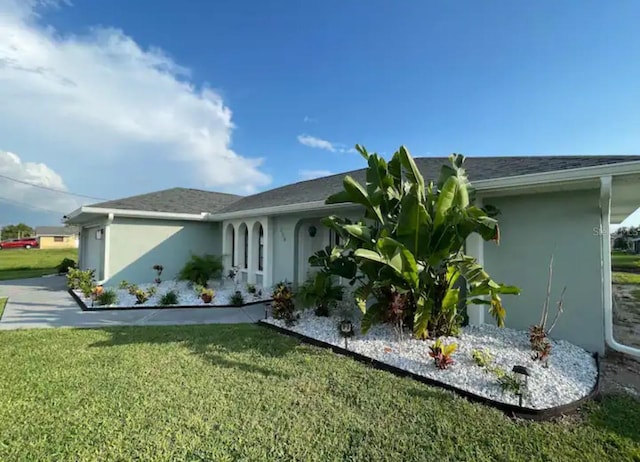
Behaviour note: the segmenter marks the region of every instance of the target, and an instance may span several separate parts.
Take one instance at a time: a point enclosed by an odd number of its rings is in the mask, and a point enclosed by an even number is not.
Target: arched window
[[[249,234],[248,229],[245,225],[244,232],[244,253],[243,257],[244,257],[243,265],[244,269],[248,269],[248,257],[249,251],[248,253],[249,238]]]
[[[258,243],[258,271],[263,271],[264,263],[264,234],[262,225],[259,226]]]

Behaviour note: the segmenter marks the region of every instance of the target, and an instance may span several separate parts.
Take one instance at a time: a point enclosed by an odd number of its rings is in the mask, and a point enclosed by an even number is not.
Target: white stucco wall
[[[152,266],[159,263],[164,266],[163,279],[174,278],[192,253],[202,255],[206,254],[221,255],[222,249],[221,225],[218,223],[140,219],[130,218],[116,218],[109,226],[109,248],[107,266],[107,285],[114,285],[123,280],[136,283],[152,282],[155,276]]]
[[[484,266],[496,281],[520,286],[522,292],[520,296],[503,296],[507,312],[506,326],[525,330],[539,322],[541,311],[546,295],[549,259],[554,253],[554,270],[550,317],[555,316],[556,304],[563,286],[567,286],[564,304],[564,311],[551,337],[565,339],[594,352],[604,353],[604,319],[600,237],[597,231],[600,225],[599,208],[599,191],[595,190],[575,191],[485,199],[484,202],[497,206],[501,212],[499,219],[501,234],[500,246],[490,242],[484,243]],[[485,314],[485,321],[491,322],[491,317]]]

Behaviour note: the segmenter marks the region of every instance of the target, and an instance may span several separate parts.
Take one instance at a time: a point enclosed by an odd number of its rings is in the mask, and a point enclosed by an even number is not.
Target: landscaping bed
[[[151,294],[144,303],[138,303],[135,295],[125,288],[108,288],[104,290],[115,290],[116,298],[115,303],[100,305],[95,302],[92,297],[85,297],[81,291],[76,289],[69,290],[73,297],[80,305],[83,310],[121,310],[125,309],[196,308],[218,308],[239,307],[268,302],[270,298],[270,292],[264,290],[259,287],[255,287],[255,292],[246,285],[236,285],[231,282],[222,281],[212,284],[214,296],[210,303],[205,303],[200,295],[188,281],[167,280],[158,283],[141,284],[135,287],[147,293],[152,288]],[[177,304],[161,305],[161,298],[166,294],[173,291],[177,296]],[[232,297],[239,291],[243,302],[233,301]]]
[[[552,351],[547,368],[533,359],[527,333],[507,328],[502,329],[489,325],[464,327],[459,338],[441,338],[444,344],[456,343],[458,348],[452,356],[454,363],[446,369],[438,369],[429,355],[430,347],[434,341],[423,341],[415,339],[406,333],[400,339],[398,332],[388,325],[378,325],[373,327],[364,335],[359,334],[359,326],[356,320],[356,335],[348,339],[346,350],[416,376],[425,378],[461,392],[510,406],[518,406],[520,397],[502,388],[495,375],[486,368],[478,366],[472,358],[472,351],[477,350],[489,353],[493,359],[493,367],[498,366],[509,373],[515,364],[527,367],[531,375],[528,380],[528,387],[524,397],[523,407],[530,410],[548,410],[576,403],[594,394],[598,384],[598,369],[596,359],[586,351],[566,341],[552,341]],[[282,320],[268,318],[264,322],[341,349],[345,349],[345,340],[338,330],[339,318],[315,316],[312,311],[303,311],[296,323],[287,327]]]

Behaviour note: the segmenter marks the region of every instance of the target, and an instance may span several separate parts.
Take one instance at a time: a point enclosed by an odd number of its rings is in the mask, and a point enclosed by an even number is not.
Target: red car
[[[28,249],[40,247],[37,238],[28,237],[26,238],[16,239],[12,239],[0,242],[0,249],[19,248],[23,248]]]

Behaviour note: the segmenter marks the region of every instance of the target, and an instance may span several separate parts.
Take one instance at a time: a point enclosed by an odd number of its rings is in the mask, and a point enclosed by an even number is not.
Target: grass
[[[1,320],[3,315],[6,304],[8,299],[6,298],[0,298],[0,320]]]
[[[329,352],[307,346],[254,325],[200,326],[36,330],[0,332],[0,460],[25,461],[89,460],[220,461],[251,460],[385,461],[458,460],[480,461],[501,460],[632,460],[640,458],[640,403],[629,396],[613,396],[587,406],[580,417],[556,423],[536,423],[511,420],[498,411],[408,379],[402,379]]]
[[[640,254],[630,254],[619,252],[612,252],[612,267],[619,268],[640,268]]]
[[[612,273],[612,282],[615,284],[640,284],[640,273],[613,272]]]
[[[4,280],[30,278],[56,273],[56,266],[65,258],[71,258],[77,261],[77,249],[5,249],[0,251],[0,280]]]

